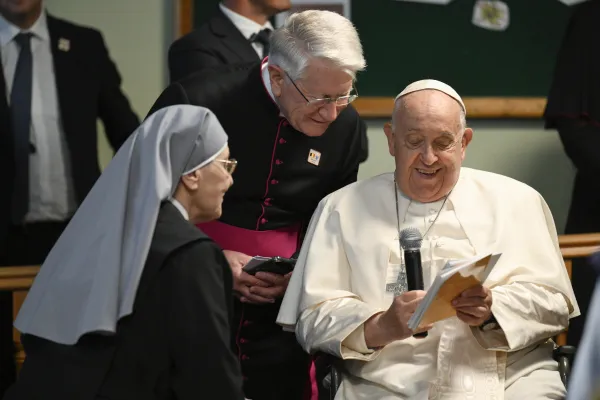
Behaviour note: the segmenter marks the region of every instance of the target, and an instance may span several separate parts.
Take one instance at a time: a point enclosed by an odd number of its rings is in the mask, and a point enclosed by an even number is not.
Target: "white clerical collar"
[[[29,29],[23,30],[8,21],[0,14],[0,46],[3,47],[7,45],[11,41],[20,33],[30,32],[37,38],[44,41],[49,40],[49,33],[47,25],[47,18],[46,11],[42,10],[37,20]]]
[[[184,219],[189,220],[189,215],[187,211],[179,201],[174,198],[169,198],[169,201],[177,208],[184,218]]]
[[[271,83],[270,76],[268,69],[268,57],[265,57],[262,62],[261,65],[261,76],[263,84],[265,88],[265,89],[276,106],[279,108],[279,106],[274,96]],[[282,112],[280,110],[280,116],[284,117]]]
[[[250,19],[229,9],[221,3],[218,4],[221,10],[231,21],[242,34],[245,38],[249,40],[252,35],[256,34],[262,30],[267,29],[274,30],[272,25],[268,20],[263,26]]]

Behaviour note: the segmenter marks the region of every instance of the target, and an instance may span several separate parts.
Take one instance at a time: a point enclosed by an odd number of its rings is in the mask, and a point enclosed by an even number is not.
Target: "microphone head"
[[[404,229],[400,232],[400,236],[399,238],[402,248],[406,250],[410,249],[412,250],[421,248],[423,238],[420,232],[417,228],[409,227]]]

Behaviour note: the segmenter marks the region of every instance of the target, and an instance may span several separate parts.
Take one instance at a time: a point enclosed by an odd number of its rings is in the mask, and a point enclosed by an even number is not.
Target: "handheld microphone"
[[[407,287],[409,291],[416,290],[424,290],[424,285],[422,268],[421,255],[420,251],[423,239],[419,230],[413,227],[409,227],[402,230],[399,238],[404,254],[405,267],[407,282]],[[412,336],[415,337],[421,338],[427,336],[429,332],[425,331]]]

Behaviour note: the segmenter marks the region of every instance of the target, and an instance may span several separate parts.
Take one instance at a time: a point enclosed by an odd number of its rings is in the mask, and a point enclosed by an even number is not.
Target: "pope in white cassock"
[[[298,340],[307,352],[325,351],[343,360],[343,380],[335,399],[363,399],[563,399],[565,391],[552,356],[554,343],[549,339],[567,328],[569,318],[579,315],[579,309],[561,256],[552,215],[541,195],[527,185],[501,175],[460,167],[474,132],[465,126],[466,109],[459,95],[448,85],[432,79],[412,83],[397,97],[391,125],[385,126],[390,154],[395,157],[396,171],[357,182],[335,192],[322,200],[312,219],[277,320],[285,329],[294,329]],[[406,227],[418,228],[423,236],[421,252],[426,290],[448,259],[460,259],[491,253],[503,253],[484,285],[467,290],[455,299],[456,316],[420,329],[429,331],[426,338],[414,338],[407,322],[424,295],[424,291],[394,292],[398,278],[403,276],[402,252],[399,243],[399,232]]]

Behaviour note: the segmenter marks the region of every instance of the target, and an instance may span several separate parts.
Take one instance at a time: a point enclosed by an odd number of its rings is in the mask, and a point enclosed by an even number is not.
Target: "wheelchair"
[[[558,363],[558,369],[562,382],[568,390],[568,382],[575,353],[575,347],[573,346],[563,345],[565,346],[559,346],[553,350],[553,357]],[[323,380],[322,384],[326,392],[329,392],[328,400],[334,400],[342,380],[342,372],[343,368],[340,364],[340,360],[331,356],[326,356],[330,365],[329,371]]]

